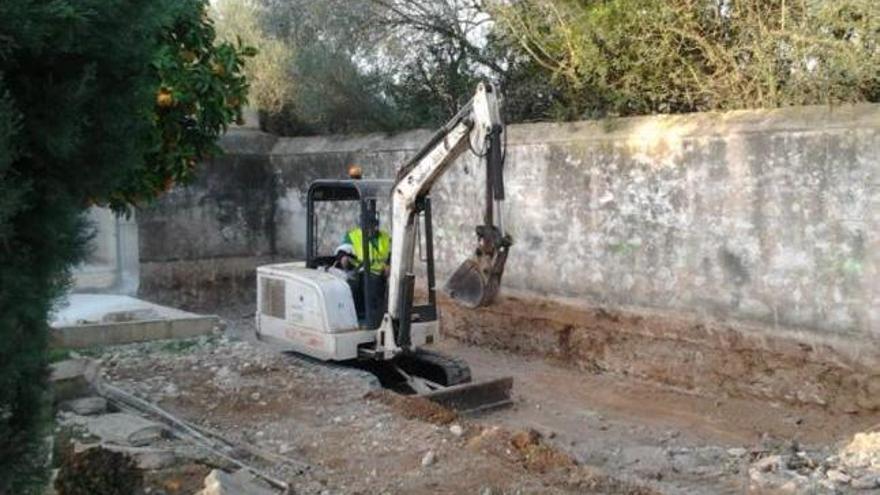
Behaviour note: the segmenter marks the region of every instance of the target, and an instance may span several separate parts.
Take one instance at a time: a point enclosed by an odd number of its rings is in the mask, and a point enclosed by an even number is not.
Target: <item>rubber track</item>
[[[472,378],[469,366],[463,359],[423,349],[419,349],[411,358],[415,361],[421,362],[434,367],[439,368],[444,370],[446,381],[443,385],[449,386],[461,384],[470,382]]]

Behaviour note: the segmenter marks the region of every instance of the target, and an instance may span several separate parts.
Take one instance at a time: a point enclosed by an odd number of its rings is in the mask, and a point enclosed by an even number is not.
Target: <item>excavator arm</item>
[[[453,298],[469,308],[490,304],[497,293],[511,240],[503,231],[500,203],[504,198],[502,169],[503,161],[501,140],[504,129],[499,110],[499,96],[492,85],[481,82],[470,102],[430,139],[428,143],[406,164],[401,168],[392,191],[393,238],[388,288],[388,309],[380,327],[376,351],[387,360],[411,347],[409,335],[414,284],[413,264],[417,225],[417,206],[419,199],[428,195],[433,185],[449,168],[457,157],[469,149],[477,150],[481,157],[486,157],[486,191],[483,224],[477,227],[478,246],[473,257],[465,261],[454,273],[445,288]]]

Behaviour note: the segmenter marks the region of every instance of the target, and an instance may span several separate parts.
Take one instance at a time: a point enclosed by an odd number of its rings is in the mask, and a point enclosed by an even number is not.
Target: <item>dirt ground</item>
[[[660,387],[652,383],[605,374],[588,374],[541,360],[468,346],[454,341],[445,341],[438,348],[466,359],[477,377],[509,375],[514,377],[516,400],[514,407],[492,413],[486,420],[509,428],[537,430],[580,463],[598,467],[619,479],[633,481],[666,493],[725,493],[736,494],[753,492],[748,469],[753,461],[764,454],[798,445],[798,449],[821,450],[850,439],[855,433],[872,428],[880,422],[880,415],[871,414],[853,415],[834,413],[817,406],[802,406],[743,398],[708,398]]]
[[[514,406],[475,417],[463,418],[381,389],[374,376],[360,370],[316,362],[302,356],[278,353],[253,339],[252,307],[246,304],[215,308],[227,320],[226,336],[172,344],[158,343],[108,349],[99,356],[107,380],[209,430],[277,455],[280,461],[258,466],[276,477],[290,481],[296,493],[330,494],[379,493],[520,493],[695,494],[880,492],[880,478],[865,470],[874,457],[847,472],[837,459],[857,433],[873,431],[880,421],[880,414],[862,411],[848,413],[808,401],[773,400],[747,394],[710,393],[657,383],[634,374],[618,373],[539,355],[526,355],[446,339],[435,348],[468,360],[477,379],[508,375],[514,376]],[[184,473],[153,476],[153,493],[187,493],[205,469],[197,466]],[[880,445],[875,458],[880,469]]]
[[[459,417],[422,399],[397,396],[380,388],[374,377],[362,371],[319,363],[298,356],[278,354],[254,342],[221,338],[193,340],[191,345],[152,344],[116,347],[99,356],[105,380],[233,442],[254,446],[291,462],[259,463],[255,467],[291,483],[295,493],[333,494],[340,493],[590,493],[645,494],[654,492],[610,477],[600,471],[577,465],[570,456],[548,444],[538,433],[501,428],[490,422]],[[170,483],[154,475],[154,490]],[[172,471],[166,476],[179,484],[184,476]]]

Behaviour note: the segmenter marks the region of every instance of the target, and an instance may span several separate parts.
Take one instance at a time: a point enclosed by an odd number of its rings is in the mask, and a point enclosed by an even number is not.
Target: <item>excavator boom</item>
[[[504,199],[503,170],[504,152],[502,145],[504,126],[500,118],[499,103],[500,98],[492,84],[480,83],[471,101],[429,140],[427,144],[406,164],[400,169],[392,191],[393,239],[388,287],[388,311],[382,323],[377,351],[389,359],[408,348],[411,318],[408,312],[411,306],[414,279],[413,264],[416,233],[417,201],[429,194],[432,187],[458,157],[468,149],[475,150],[486,162],[485,200],[483,211],[483,225],[476,227],[477,246],[470,257],[452,275],[444,288],[452,298],[465,306],[473,308],[492,303],[498,292],[512,239],[503,230],[501,203]]]
[[[472,100],[435,135],[399,172],[392,191],[393,239],[389,279],[388,310],[378,332],[376,354],[386,359],[396,359],[399,373],[406,378],[411,388],[428,398],[457,409],[470,411],[496,407],[510,403],[512,379],[508,377],[480,382],[471,381],[469,369],[466,377],[452,378],[457,367],[452,358],[429,354],[410,344],[411,313],[414,284],[413,262],[417,227],[417,206],[420,200],[428,195],[433,185],[449,168],[456,158],[469,149],[486,159],[485,200],[483,211],[483,224],[476,227],[477,246],[447,282],[445,289],[452,298],[467,307],[474,308],[492,303],[497,295],[512,239],[503,230],[501,203],[504,199],[503,171],[504,153],[502,146],[504,128],[499,109],[500,98],[494,87],[488,84],[479,84]],[[431,376],[442,377],[438,381]]]

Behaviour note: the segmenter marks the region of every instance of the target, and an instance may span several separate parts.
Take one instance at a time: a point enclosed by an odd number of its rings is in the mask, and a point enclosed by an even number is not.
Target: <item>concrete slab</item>
[[[68,401],[62,404],[63,408],[68,409],[81,416],[88,416],[106,413],[107,407],[107,402],[105,398],[101,397],[84,397]]]
[[[74,348],[81,348],[141,342],[164,339],[189,338],[211,333],[219,323],[219,318],[214,315],[201,315],[155,304],[127,296],[100,294],[71,294],[63,304],[54,313],[52,321],[51,343],[53,347]]]
[[[142,446],[147,445],[162,438],[165,428],[161,424],[150,421],[139,416],[123,413],[112,413],[88,418],[86,426],[90,433],[102,439],[103,441],[120,445]]]

